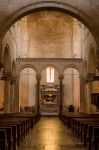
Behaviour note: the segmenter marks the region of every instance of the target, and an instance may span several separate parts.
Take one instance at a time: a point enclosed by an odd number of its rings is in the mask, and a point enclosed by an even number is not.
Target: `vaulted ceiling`
[[[23,16],[38,9],[46,8],[50,9],[60,9],[60,10],[72,15],[72,16],[76,17],[82,21],[90,30],[93,34],[98,44],[99,34],[99,0],[62,0],[0,0],[0,36],[3,37],[6,32],[13,23]]]

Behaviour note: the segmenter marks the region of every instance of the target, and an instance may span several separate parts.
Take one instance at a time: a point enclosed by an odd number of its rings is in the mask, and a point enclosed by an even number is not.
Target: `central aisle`
[[[59,118],[55,117],[42,117],[30,132],[28,136],[25,140],[21,145],[19,149],[20,150],[85,150],[81,144],[79,143],[78,142],[72,134],[70,130],[69,131],[65,125],[61,122]]]

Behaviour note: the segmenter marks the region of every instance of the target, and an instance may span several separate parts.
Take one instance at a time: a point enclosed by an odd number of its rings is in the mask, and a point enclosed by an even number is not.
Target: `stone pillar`
[[[59,112],[61,114],[63,110],[63,75],[61,75],[59,76],[60,88],[60,99]]]
[[[2,49],[2,39],[0,37],[0,62],[3,62],[4,58],[2,54],[3,50]],[[4,66],[4,65],[3,64],[3,66]]]
[[[85,82],[83,76],[80,76],[80,112],[85,112],[86,110],[85,97]]]
[[[10,81],[10,112],[13,112],[13,100],[14,102],[13,95],[13,83],[14,82]]]
[[[9,106],[11,106],[10,110],[11,112],[15,112],[15,107],[14,109],[15,105],[14,104],[15,100],[14,91],[15,81],[15,77],[11,77],[10,86],[10,95],[11,105]]]
[[[40,84],[41,76],[39,75],[36,76],[37,81],[36,92],[36,112],[39,113],[40,111]]]
[[[15,105],[15,100],[16,96],[14,94],[15,81],[15,77],[12,76],[10,72],[6,72],[5,74],[4,72],[4,111],[5,113],[16,112],[15,109],[16,103]]]
[[[90,82],[86,82],[86,88],[85,99],[86,109],[86,113],[90,113],[91,103],[91,99],[90,86]]]
[[[10,113],[11,106],[9,105],[11,105],[10,102],[11,104],[10,97],[10,76],[7,76],[6,74],[4,81],[4,113]]]
[[[14,88],[14,108],[15,112],[19,112],[19,77],[18,75],[15,79]]]

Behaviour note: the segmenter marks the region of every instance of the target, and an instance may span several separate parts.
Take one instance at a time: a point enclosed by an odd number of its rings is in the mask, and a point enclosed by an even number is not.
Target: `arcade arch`
[[[18,68],[19,69],[17,73],[16,72],[17,76],[19,72],[27,66],[28,67],[33,67],[31,63],[30,64],[28,59],[27,61],[25,58],[31,58],[31,62],[33,58],[41,58],[49,61],[48,58],[49,58],[51,62],[51,58],[60,58],[64,60],[65,57],[67,62],[72,61],[71,65],[75,62],[73,61],[80,58],[82,62],[85,58],[87,60],[88,51],[87,50],[88,47],[86,45],[82,46],[82,45],[85,41],[86,34],[91,35],[86,37],[88,37],[88,44],[91,36],[91,38],[91,43],[92,41],[94,46],[96,49],[96,44],[94,39],[91,34],[85,26],[80,22],[74,18],[65,14],[65,12],[60,11],[56,10],[52,11],[53,10],[43,10],[41,11],[34,12],[34,13],[23,18],[15,24],[15,28],[14,30],[12,26],[11,31],[16,30],[18,31],[18,35],[17,38],[19,39],[13,39],[18,42],[17,49],[13,48],[13,52],[16,51],[16,56],[14,55],[17,58],[23,58],[23,62],[19,62],[16,64],[21,64]],[[34,59],[34,68],[38,67],[36,71],[36,72],[40,73],[42,68],[49,62],[43,62],[41,66],[41,64],[42,60],[37,62]],[[59,66],[57,65],[62,75],[62,72],[64,68],[64,64],[61,64],[62,60],[59,60],[60,62]],[[80,80],[82,82],[84,81],[83,74],[82,76],[82,81]],[[59,19],[57,23],[55,23],[55,22],[57,18]],[[22,63],[24,64],[24,61],[26,65],[21,65],[23,64]],[[85,35],[83,36],[79,36],[83,34]],[[12,70],[9,67],[8,70]],[[7,36],[4,40],[6,39],[7,42]],[[81,73],[83,72],[84,66]],[[6,64],[6,61],[3,62]],[[28,62],[26,64],[25,60],[26,61]],[[46,20],[45,21],[45,22],[42,21]],[[63,67],[62,68],[62,69],[59,68]],[[85,84],[85,83],[86,82],[82,83]],[[67,18],[67,23],[66,21]],[[71,60],[68,59],[70,58]],[[85,90],[84,88],[83,91]]]
[[[63,106],[65,110],[66,112],[66,110],[68,111],[69,106],[72,105],[74,106],[75,110],[75,111],[79,111],[81,106],[80,105],[80,91],[81,93],[80,88],[80,75],[78,70],[74,68],[71,67],[64,70],[64,82],[63,80],[64,91]]]
[[[20,79],[19,83],[20,81],[19,92],[19,105],[20,111],[35,111],[36,103],[36,74],[35,70],[34,70],[31,68],[23,68],[25,69],[21,70],[20,75]]]

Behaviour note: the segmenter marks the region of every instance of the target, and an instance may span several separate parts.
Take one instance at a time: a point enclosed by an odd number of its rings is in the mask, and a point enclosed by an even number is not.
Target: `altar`
[[[59,86],[58,85],[56,86],[42,86],[41,91],[41,101],[40,99],[41,110],[51,111],[55,111],[59,106]]]

